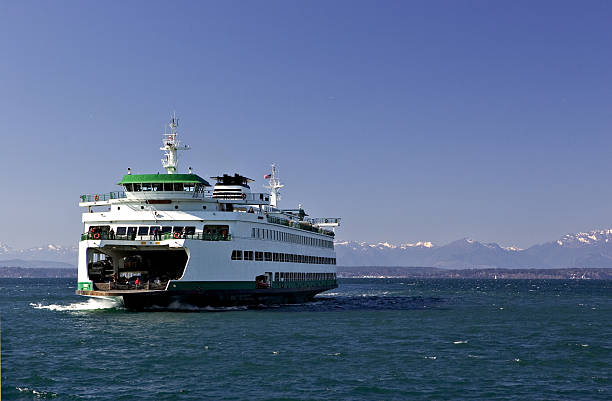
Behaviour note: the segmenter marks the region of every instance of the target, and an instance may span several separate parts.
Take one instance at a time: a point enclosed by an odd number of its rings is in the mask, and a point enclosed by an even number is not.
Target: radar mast
[[[177,150],[188,150],[191,148],[187,145],[181,145],[178,139],[178,134],[177,129],[179,120],[174,112],[171,121],[168,125],[170,129],[170,133],[164,132],[162,142],[163,146],[159,149],[165,151],[164,156],[161,160],[162,162],[162,166],[166,169],[168,174],[174,174],[177,172],[178,162],[178,157]]]
[[[270,189],[270,206],[276,209],[277,205],[277,201],[280,200],[280,196],[279,189],[285,186],[280,182],[278,175],[278,170],[275,164],[271,164],[272,172],[264,176],[264,179],[269,179],[268,185],[264,185],[264,188]]]

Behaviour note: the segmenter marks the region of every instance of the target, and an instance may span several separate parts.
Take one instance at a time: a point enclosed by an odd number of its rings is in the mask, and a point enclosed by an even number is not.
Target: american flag
[[[271,174],[266,174],[265,176],[264,174],[264,179],[268,179],[271,178]]]

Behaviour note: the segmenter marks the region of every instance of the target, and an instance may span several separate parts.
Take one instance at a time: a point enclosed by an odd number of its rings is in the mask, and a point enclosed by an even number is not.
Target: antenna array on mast
[[[264,185],[265,188],[270,189],[270,207],[277,207],[277,201],[281,199],[279,189],[285,186],[279,182],[281,181],[278,176],[278,170],[275,164],[271,164],[272,172],[264,177],[265,179],[269,179],[268,185]]]
[[[178,134],[177,130],[179,121],[174,112],[171,121],[168,125],[170,129],[170,133],[164,132],[162,142],[163,146],[159,149],[165,151],[164,156],[162,159],[162,166],[166,169],[168,174],[175,174],[178,166],[178,157],[177,150],[188,150],[191,148],[186,145],[180,145],[180,141],[178,139]]]

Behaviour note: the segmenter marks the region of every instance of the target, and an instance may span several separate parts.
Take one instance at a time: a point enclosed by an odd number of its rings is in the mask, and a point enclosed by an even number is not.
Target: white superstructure
[[[178,141],[178,120],[173,115],[169,134],[164,134],[162,164],[168,174],[126,174],[121,181],[122,191],[81,196],[80,206],[88,208],[82,218],[83,232],[79,246],[78,277],[78,293],[84,295],[122,297],[127,306],[138,308],[155,304],[166,304],[177,299],[196,304],[241,304],[303,301],[319,292],[336,287],[336,277],[333,229],[340,224],[338,218],[309,218],[302,209],[278,209],[280,183],[276,166],[272,164],[272,172],[266,176],[270,193],[253,193],[250,187],[252,180],[238,174],[212,177],[216,182],[213,188],[206,180],[190,171],[186,174],[179,174],[177,151],[189,149]]]

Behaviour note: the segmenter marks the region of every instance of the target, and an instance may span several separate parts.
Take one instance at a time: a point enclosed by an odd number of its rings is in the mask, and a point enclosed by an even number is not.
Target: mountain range
[[[466,238],[455,241],[445,245],[438,246],[430,242],[421,242],[396,245],[384,242],[374,244],[352,241],[336,241],[335,246],[339,265],[346,266],[421,266],[459,269],[474,268],[562,268],[584,267],[595,268],[612,268],[612,229],[605,229],[566,235],[557,240],[523,249],[515,247],[502,247],[495,243],[485,243]]]
[[[5,244],[0,243],[0,266],[58,268],[63,268],[76,267],[78,250],[78,246],[64,246],[52,244],[23,249],[15,249]]]
[[[416,266],[458,269],[477,268],[612,268],[612,229],[606,229],[565,235],[557,240],[523,249],[515,247],[503,247],[495,243],[485,243],[466,238],[443,245],[438,245],[425,241],[395,245],[388,242],[381,242],[374,244],[355,241],[335,241],[337,264],[341,266]],[[0,242],[0,266],[39,267],[76,267],[78,246],[63,246],[51,244],[25,249],[14,249]]]

